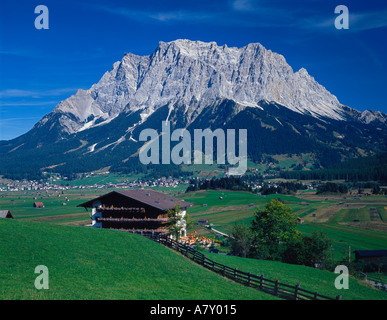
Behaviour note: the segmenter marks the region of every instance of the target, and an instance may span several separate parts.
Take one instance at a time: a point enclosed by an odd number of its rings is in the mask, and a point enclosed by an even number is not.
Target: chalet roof
[[[12,214],[11,213],[9,210],[0,210],[0,218],[13,218]]]
[[[161,210],[165,210],[174,209],[177,204],[182,208],[186,208],[192,205],[191,203],[184,201],[154,190],[150,189],[132,189],[130,190],[118,191],[114,191],[104,195],[81,204],[76,207],[92,207],[93,202],[107,197],[111,194],[115,193],[131,199],[133,199],[143,203]]]

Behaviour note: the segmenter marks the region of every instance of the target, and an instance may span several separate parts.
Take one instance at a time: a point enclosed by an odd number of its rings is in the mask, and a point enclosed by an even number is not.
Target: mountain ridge
[[[266,49],[259,42],[239,48],[218,45],[214,42],[205,42],[180,39],[172,42],[161,42],[151,55],[143,56],[127,53],[88,90],[78,90],[76,94],[59,103],[52,112],[46,115],[27,133],[12,140],[0,142],[2,158],[0,173],[10,173],[19,170],[39,170],[50,167],[71,172],[89,171],[108,166],[122,168],[126,165],[136,169],[136,155],[141,145],[138,140],[140,130],[148,128],[159,129],[163,120],[172,121],[172,129],[219,128],[248,129],[249,157],[258,162],[264,154],[296,153],[305,152],[314,154],[316,166],[324,166],[351,157],[369,155],[386,150],[387,133],[387,116],[379,111],[360,111],[341,104],[335,96],[330,93],[302,68],[295,73],[283,56]],[[18,168],[11,168],[16,163],[24,163]]]
[[[53,112],[61,112],[65,115],[59,120],[64,132],[70,134],[77,132],[86,124],[98,118],[106,120],[127,109],[134,111],[144,108],[144,113],[150,113],[159,107],[169,103],[173,104],[179,100],[187,104],[204,100],[206,105],[219,98],[234,100],[239,104],[249,106],[257,106],[257,102],[263,99],[276,102],[298,112],[308,112],[316,116],[326,116],[337,119],[343,119],[341,106],[336,97],[332,95],[302,68],[295,73],[283,56],[266,49],[260,43],[250,44],[241,48],[217,46],[215,42],[208,43],[181,39],[170,42],[160,42],[155,51],[149,56],[138,56],[131,53],[125,54],[122,60],[114,63],[112,69],[104,74],[100,81],[87,90],[80,90],[75,94],[57,105]],[[77,120],[63,118],[68,114],[73,114]],[[313,94],[319,98],[313,100]]]

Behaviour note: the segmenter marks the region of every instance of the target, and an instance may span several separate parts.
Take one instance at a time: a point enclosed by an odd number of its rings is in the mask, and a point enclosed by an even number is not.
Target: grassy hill
[[[326,296],[335,297],[338,295],[342,295],[343,300],[387,300],[387,293],[376,289],[369,286],[362,281],[349,277],[349,289],[345,289],[339,290],[335,288],[334,283],[335,279],[338,275],[332,272],[317,269],[299,265],[294,265],[273,261],[268,261],[230,256],[206,253],[207,257],[219,263],[224,264],[242,271],[258,275],[264,274],[265,278],[276,280],[293,286],[300,282],[301,288],[315,292]]]
[[[179,254],[163,246],[141,236],[118,231],[97,229],[85,227],[55,225],[38,222],[2,219],[0,225],[0,299],[58,299],[62,300],[71,299],[137,299],[157,300],[168,299],[222,299],[226,300],[239,299],[255,299],[259,300],[276,299],[274,297],[233,282],[197,265]],[[34,285],[37,275],[34,271],[37,265],[46,265],[49,271],[49,290],[37,290]]]

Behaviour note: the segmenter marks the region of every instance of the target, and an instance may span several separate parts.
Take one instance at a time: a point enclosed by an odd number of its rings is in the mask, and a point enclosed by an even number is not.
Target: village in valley
[[[11,191],[9,192],[18,191],[43,191],[54,190],[58,191],[76,189],[94,189],[117,188],[133,188],[156,187],[162,187],[175,188],[180,185],[189,183],[189,179],[178,179],[170,177],[169,178],[163,177],[149,181],[144,181],[139,179],[135,179],[132,181],[114,182],[99,182],[91,184],[86,184],[79,183],[75,184],[71,184],[67,176],[61,176],[60,174],[56,174],[49,179],[41,180],[16,180],[0,179],[0,192]],[[94,173],[86,173],[82,175],[84,179],[92,178],[96,176]],[[109,172],[104,172],[103,175],[109,175]]]

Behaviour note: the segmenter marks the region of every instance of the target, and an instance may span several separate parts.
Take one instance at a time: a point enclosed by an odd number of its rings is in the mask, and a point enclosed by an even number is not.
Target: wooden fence
[[[161,235],[143,234],[151,239],[177,251],[199,264],[223,276],[245,285],[288,300],[341,300],[343,296],[339,295],[335,298],[322,295],[317,292],[309,291],[301,288],[299,283],[294,286],[288,285],[278,281],[265,278],[263,274],[259,276],[241,271],[216,262],[208,258],[202,253],[184,244],[178,242],[165,235]]]

